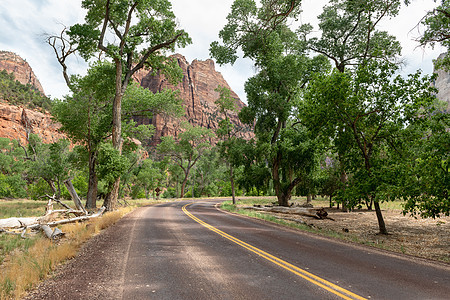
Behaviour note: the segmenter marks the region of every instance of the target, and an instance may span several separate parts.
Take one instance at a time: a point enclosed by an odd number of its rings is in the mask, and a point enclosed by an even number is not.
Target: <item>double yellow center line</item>
[[[274,256],[266,252],[240,240],[212,226],[198,218],[188,211],[186,207],[193,203],[189,203],[182,207],[183,212],[192,219],[203,226],[242,247],[277,265],[314,284],[344,299],[352,300],[357,299],[361,300],[366,299],[334,284],[300,268]]]

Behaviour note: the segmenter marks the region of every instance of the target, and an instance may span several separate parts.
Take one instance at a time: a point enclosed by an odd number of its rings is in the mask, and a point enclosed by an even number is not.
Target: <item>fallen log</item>
[[[64,219],[47,223],[46,225],[50,226],[50,227],[69,223],[73,223],[79,221],[84,221],[101,216],[107,208],[103,207],[96,213],[91,215],[87,215],[73,218]],[[40,228],[41,224],[35,224],[27,227],[30,229],[36,229]]]
[[[50,222],[50,217],[57,211],[52,211],[44,216],[43,217],[23,218],[16,218],[0,219],[0,233],[19,235],[24,239],[27,230],[37,230],[41,229],[45,234],[49,238],[53,240],[57,239],[63,236],[64,234],[60,229],[56,228],[52,230],[51,227],[64,224],[77,222],[84,221],[101,216],[107,208],[103,207],[94,214],[90,215],[84,215],[72,218],[68,218],[54,221]],[[23,230],[20,234],[17,230]],[[72,209],[70,213],[74,212]],[[62,211],[65,213],[68,211]]]
[[[66,234],[59,229],[60,228],[55,228],[53,231],[50,226],[46,225],[41,225],[40,227],[48,238],[54,240],[58,239]]]
[[[285,207],[281,206],[265,207],[254,206],[254,207],[249,206],[243,208],[247,209],[251,209],[261,211],[273,212],[277,213],[292,214],[300,215],[314,218],[319,219],[323,219],[327,218],[332,220],[334,219],[328,217],[328,213],[326,212],[324,208],[316,208],[294,207]]]
[[[10,218],[4,219],[0,219],[0,228],[6,229],[7,228],[11,229],[14,228],[19,228],[26,227],[30,225],[32,225],[38,222],[39,218],[40,217],[26,217],[22,218],[12,217]]]

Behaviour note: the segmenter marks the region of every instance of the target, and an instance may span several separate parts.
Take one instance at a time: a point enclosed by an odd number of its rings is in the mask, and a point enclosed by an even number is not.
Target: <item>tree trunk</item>
[[[121,135],[121,104],[124,92],[126,88],[126,83],[122,84],[122,63],[119,59],[115,59],[116,71],[116,85],[115,97],[113,103],[113,109],[112,116],[113,114],[112,127],[112,143],[115,149],[119,150],[119,154],[122,154],[122,147],[123,141]],[[118,197],[120,185],[120,177],[117,177],[109,194],[109,195],[105,201],[105,206],[107,211],[115,210],[117,206]]]
[[[291,197],[285,194],[286,193],[280,193],[282,194],[277,194],[277,197],[279,206],[283,206],[288,207],[289,205],[289,201]]]
[[[233,171],[233,168],[230,164],[230,180],[232,196],[232,202],[235,206],[236,202],[235,195],[234,176]]]
[[[87,213],[87,212],[83,206],[79,197],[71,181],[71,179],[68,179],[63,182],[68,190],[77,209],[83,211],[86,215]]]
[[[45,179],[44,177],[44,179],[49,185],[53,193],[57,199],[59,199],[61,195],[58,192],[55,186],[54,181],[50,179]]]
[[[374,201],[374,205],[378,222],[380,232],[378,233],[383,234],[388,234],[385,224],[380,207],[380,206],[378,201]]]
[[[96,208],[96,204],[98,187],[98,180],[96,172],[97,157],[97,153],[95,152],[90,152],[89,155],[89,173],[88,188],[86,204],[86,208],[88,209],[92,209]]]
[[[106,211],[112,211],[117,209],[118,197],[120,185],[120,178],[121,177],[117,178],[113,185],[111,190],[108,194],[105,200],[103,205],[106,209]]]
[[[305,203],[310,204],[311,204],[312,200],[312,198],[311,194],[307,194],[307,202]]]
[[[340,180],[343,185],[344,185],[344,190],[347,180],[347,175],[344,169],[342,169],[341,172]],[[344,199],[342,199],[342,211],[344,212],[348,212],[346,200]]]
[[[185,189],[187,182],[188,177],[186,176],[183,181],[182,184],[180,194],[180,198],[183,198],[184,197]]]

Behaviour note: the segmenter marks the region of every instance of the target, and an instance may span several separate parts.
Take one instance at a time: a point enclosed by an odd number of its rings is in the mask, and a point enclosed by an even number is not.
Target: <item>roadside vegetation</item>
[[[272,206],[276,201],[276,197],[252,198],[239,198],[235,206],[231,201],[226,201],[221,204],[221,208],[230,212],[275,223],[284,226],[343,241],[364,245],[411,256],[424,258],[449,263],[450,256],[447,250],[450,240],[447,233],[450,228],[450,217],[444,217],[437,219],[429,219],[415,218],[402,214],[405,203],[401,201],[383,202],[381,208],[391,229],[391,233],[387,235],[379,235],[376,229],[376,219],[373,213],[364,208],[355,210],[351,212],[343,212],[337,209],[328,207],[328,199],[318,197],[310,203],[316,208],[326,208],[330,219],[318,219],[291,214],[258,211],[248,208],[254,206]],[[306,203],[306,197],[296,197],[292,199],[295,205],[301,205]]]
[[[50,240],[41,232],[30,234],[24,238],[19,235],[10,235],[0,234],[0,299],[18,299],[44,279],[59,265],[65,261],[75,256],[80,248],[84,243],[102,230],[112,225],[122,217],[137,207],[150,204],[154,202],[145,199],[134,200],[127,206],[121,207],[115,211],[105,213],[102,217],[83,222],[62,225],[58,227],[66,234],[62,239],[55,241]],[[6,218],[19,213],[23,216],[39,216],[43,214],[46,201],[21,200],[13,200],[9,201],[0,201],[0,218]],[[67,200],[64,204],[71,204]]]

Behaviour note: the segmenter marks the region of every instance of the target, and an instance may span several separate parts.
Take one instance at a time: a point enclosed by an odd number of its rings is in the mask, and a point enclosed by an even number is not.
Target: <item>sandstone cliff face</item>
[[[23,84],[31,84],[43,94],[45,93],[39,81],[35,75],[29,64],[19,56],[14,53],[6,51],[0,51],[0,70],[5,70],[9,73],[14,73],[16,80]]]
[[[159,92],[166,88],[179,90],[185,110],[185,116],[181,119],[187,121],[195,126],[200,126],[216,130],[219,122],[223,119],[223,116],[218,114],[217,107],[214,102],[219,98],[219,93],[214,91],[218,85],[231,89],[221,74],[215,70],[215,66],[212,60],[201,61],[195,60],[189,65],[185,57],[179,54],[172,56],[176,59],[183,72],[183,80],[177,85],[173,87],[163,75],[157,74],[152,74],[147,71],[142,71],[133,78],[144,87],[149,89],[153,92]],[[151,142],[152,145],[159,143],[161,136],[171,135],[175,136],[180,132],[179,121],[157,115],[153,119],[137,118],[138,123],[143,124],[154,124],[156,131]],[[238,130],[238,136],[249,139],[253,137],[253,132],[249,126],[244,126],[239,120],[237,114],[245,105],[232,90],[231,95],[235,100],[237,111],[228,116]]]
[[[450,72],[441,69],[433,71],[438,74],[438,76],[435,82],[435,86],[438,90],[438,92],[437,97],[442,101],[447,102],[447,104],[446,109],[449,114],[450,112]],[[438,59],[442,58],[445,54],[445,52],[438,57]]]
[[[58,141],[60,139],[66,137],[59,131],[60,125],[51,120],[51,114],[46,114],[28,109],[11,105],[0,101],[0,137],[19,140],[23,144],[27,144],[27,136],[31,133],[37,134],[41,139],[43,143],[50,143]]]

